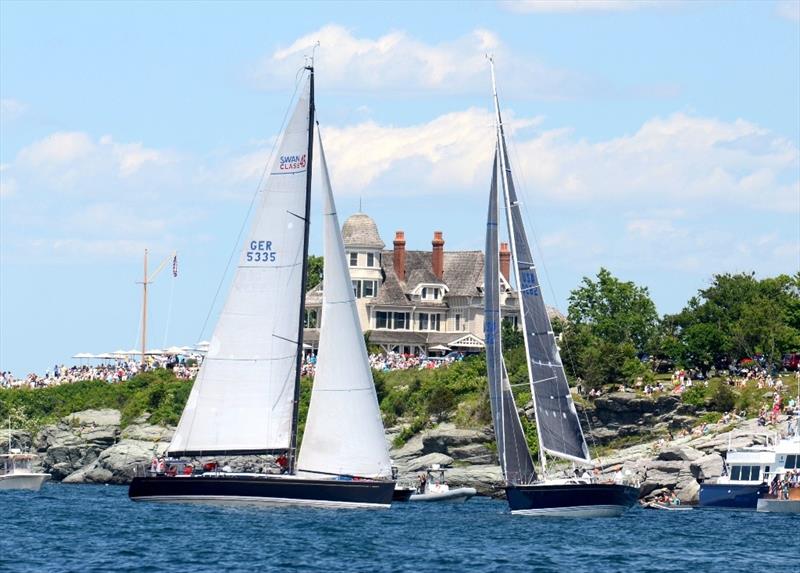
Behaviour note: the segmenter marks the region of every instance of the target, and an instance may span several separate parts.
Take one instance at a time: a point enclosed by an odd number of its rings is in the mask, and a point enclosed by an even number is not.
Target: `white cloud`
[[[632,204],[672,213],[698,201],[712,201],[778,211],[798,211],[800,157],[797,146],[789,140],[743,120],[728,122],[678,113],[646,121],[635,133],[593,143],[576,137],[571,129],[558,128],[530,134],[530,127],[541,126],[541,118],[518,118],[507,112],[506,122],[514,142],[511,158],[520,187],[533,196],[561,202],[612,201],[627,206]],[[338,194],[360,194],[366,191],[375,195],[449,193],[483,189],[488,185],[494,141],[492,113],[484,110],[472,109],[441,116],[426,123],[400,127],[367,122],[351,126],[322,129],[332,177]]]
[[[489,111],[472,108],[465,111],[446,114],[426,123],[406,127],[386,126],[368,122],[342,128],[328,127],[323,129],[322,134],[333,182],[340,194],[356,194],[366,189],[382,194],[414,194],[452,191],[489,183],[491,157],[494,144],[494,115]],[[512,132],[537,125],[542,118],[517,120],[509,113],[506,122],[507,129]],[[388,189],[379,187],[381,183],[392,186]]]
[[[506,93],[555,99],[568,98],[590,93],[597,88],[597,81],[577,73],[547,66],[529,54],[523,58],[512,54],[493,32],[480,29],[453,41],[430,44],[416,39],[401,31],[392,32],[376,38],[357,37],[349,30],[339,25],[327,25],[294,41],[291,45],[276,50],[259,63],[253,73],[259,84],[270,89],[284,85],[286,77],[294,77],[303,64],[303,56],[311,54],[314,44],[320,42],[316,52],[317,82],[328,91],[337,90],[367,92],[379,91],[393,95],[440,92],[447,93],[482,93],[489,97],[490,77],[486,54],[494,53],[498,69],[509,79],[504,85]]]
[[[800,1],[796,0],[779,0],[776,4],[775,10],[778,16],[793,22],[800,22]]]
[[[16,119],[24,114],[28,106],[24,103],[14,99],[6,98],[0,100],[0,121],[6,122]]]
[[[520,13],[537,13],[556,12],[560,13],[577,12],[620,12],[631,11],[655,6],[665,3],[655,0],[502,0],[499,5],[510,11]]]

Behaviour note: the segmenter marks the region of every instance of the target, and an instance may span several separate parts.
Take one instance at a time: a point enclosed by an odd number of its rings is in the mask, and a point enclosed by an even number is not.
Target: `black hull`
[[[506,486],[507,499],[512,514],[563,517],[595,517],[620,515],[636,504],[638,497],[638,489],[630,486],[611,484],[531,484]]]
[[[756,510],[758,501],[769,493],[769,486],[765,484],[748,485],[738,484],[710,484],[704,483],[700,485],[699,502],[700,507],[707,507],[731,509],[749,509]]]
[[[409,488],[401,488],[399,489],[395,489],[393,493],[392,501],[401,502],[406,502],[410,500],[411,496],[415,493],[415,489]]]
[[[289,505],[308,505],[328,507],[389,507],[391,503],[395,482],[366,480],[326,480],[271,476],[216,475],[181,477],[158,476],[152,477],[135,477],[129,486],[129,497],[136,501],[231,503]]]

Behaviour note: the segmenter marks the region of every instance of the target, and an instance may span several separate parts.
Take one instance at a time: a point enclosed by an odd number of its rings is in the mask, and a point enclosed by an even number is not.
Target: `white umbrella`
[[[115,357],[124,356],[128,353],[124,350],[117,350],[112,353]]]
[[[160,349],[155,348],[157,349],[150,349],[145,352],[146,355],[162,355],[166,352]]]
[[[92,354],[88,353],[79,353],[73,356],[72,357],[72,358],[77,359],[85,359],[94,358],[96,357]]]
[[[185,352],[181,347],[173,346],[172,346],[163,351],[163,354],[168,355],[178,355],[185,354]]]

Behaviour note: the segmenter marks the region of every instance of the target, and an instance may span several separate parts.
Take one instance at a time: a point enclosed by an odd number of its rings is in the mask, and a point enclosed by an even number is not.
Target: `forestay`
[[[209,349],[195,382],[169,450],[172,455],[208,453],[254,453],[288,448],[290,443],[297,354],[302,341],[297,341],[304,252],[304,215],[306,211],[306,192],[310,89],[307,81],[285,130],[250,229],[244,244],[228,296],[211,339]]]
[[[320,478],[329,475],[344,475],[368,477],[390,477],[391,465],[380,412],[363,336],[359,320],[324,153],[320,138],[319,149],[321,182],[324,198],[324,285],[319,348],[312,394],[298,462],[298,475]]]
[[[535,480],[536,475],[509,382],[502,354],[501,330],[499,261],[498,257],[497,186],[498,157],[496,152],[494,163],[487,220],[484,278],[484,305],[485,319],[484,326],[487,372],[489,383],[490,402],[500,464],[507,482],[514,484],[530,483]]]

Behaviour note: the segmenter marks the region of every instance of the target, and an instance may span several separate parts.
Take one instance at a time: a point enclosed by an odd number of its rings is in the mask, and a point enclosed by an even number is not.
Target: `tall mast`
[[[524,318],[525,314],[524,301],[521,290],[521,282],[517,266],[519,262],[511,212],[511,208],[518,208],[518,203],[511,205],[508,191],[509,187],[508,179],[510,168],[506,162],[506,150],[503,127],[497,93],[493,57],[488,57],[490,64],[492,80],[493,99],[496,113],[496,131],[498,146],[498,152],[500,156],[500,168],[502,175],[503,196],[505,205],[507,225],[509,233],[509,240],[514,266],[514,272],[517,284],[520,318],[523,328],[525,324]],[[540,461],[542,470],[542,477],[546,479],[546,461],[539,424],[535,393],[533,386],[533,375],[530,365],[530,352],[528,336],[523,336],[528,364],[528,375],[536,422]]]
[[[306,197],[304,219],[304,239],[302,261],[302,271],[300,305],[298,325],[296,370],[291,431],[290,436],[290,445],[288,459],[289,473],[294,474],[296,470],[297,434],[299,418],[300,384],[303,356],[303,342],[305,315],[305,306],[309,242],[311,191],[312,179],[312,163],[315,114],[314,91],[314,72],[313,59],[306,68],[309,72],[309,120],[308,125]]]
[[[142,284],[143,288],[142,323],[141,352],[141,362],[143,365],[145,361],[146,345],[147,315],[147,287],[148,283],[147,270],[148,248],[144,250],[144,271]]]

